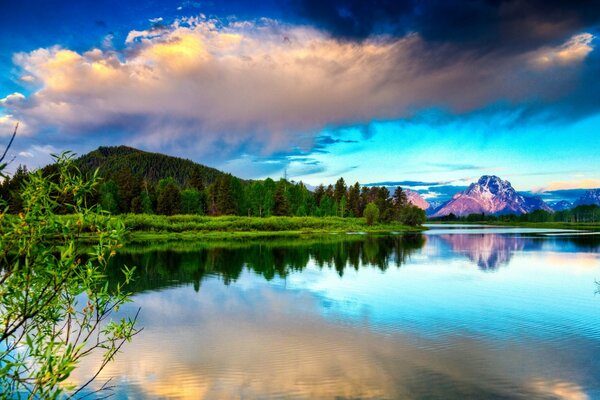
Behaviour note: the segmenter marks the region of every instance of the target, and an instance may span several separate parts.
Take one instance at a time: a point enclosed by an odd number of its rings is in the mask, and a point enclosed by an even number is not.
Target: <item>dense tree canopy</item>
[[[311,192],[303,183],[281,179],[277,181],[270,179],[251,181],[244,181],[236,177],[190,161],[164,155],[144,152],[124,146],[116,147],[102,147],[75,160],[73,164],[89,175],[94,167],[98,169],[102,182],[88,197],[89,205],[98,204],[102,209],[111,213],[138,213],[170,215],[179,214],[217,215],[236,215],[266,217],[273,216],[319,216],[362,217],[367,203],[373,203],[379,211],[378,219],[383,222],[400,221],[404,219],[411,224],[425,219],[416,209],[410,212],[405,192],[400,188],[396,188],[392,197],[386,187],[361,187],[358,182],[348,187],[343,178],[339,178],[334,185],[325,186],[321,185]],[[25,168],[20,167],[15,174],[0,185],[0,198],[9,203],[11,212],[18,213],[21,209],[19,189],[22,182],[29,174]],[[52,177],[57,167],[51,165],[41,170],[44,175]]]

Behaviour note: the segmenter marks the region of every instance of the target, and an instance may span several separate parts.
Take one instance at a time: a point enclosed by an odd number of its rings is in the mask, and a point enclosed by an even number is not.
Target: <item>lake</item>
[[[600,236],[530,229],[436,226],[422,235],[337,235],[287,240],[131,245],[117,256],[116,263],[137,266],[134,301],[121,311],[132,315],[141,306],[139,325],[144,328],[96,381],[97,386],[109,379],[114,398],[249,399],[596,399],[600,398],[600,297],[596,280],[600,280]],[[91,370],[95,360],[88,358],[74,377],[75,382]]]

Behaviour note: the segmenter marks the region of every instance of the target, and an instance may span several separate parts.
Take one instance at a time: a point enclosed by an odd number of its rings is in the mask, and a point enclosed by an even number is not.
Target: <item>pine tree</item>
[[[215,183],[216,193],[216,206],[218,214],[223,215],[237,215],[237,205],[235,201],[233,188],[232,181],[233,178],[231,174],[227,174],[217,178]]]
[[[362,214],[360,207],[360,186],[357,181],[355,184],[349,187],[348,192],[348,210],[351,215],[355,217],[360,217]]]
[[[285,194],[285,184],[278,184],[274,196],[274,215],[279,216],[284,216],[288,215],[289,211],[289,205],[288,200]]]
[[[171,177],[170,179],[164,179],[159,182],[159,188],[157,202],[157,213],[164,215],[174,215],[180,213],[181,209],[181,196],[179,188],[175,182]]]

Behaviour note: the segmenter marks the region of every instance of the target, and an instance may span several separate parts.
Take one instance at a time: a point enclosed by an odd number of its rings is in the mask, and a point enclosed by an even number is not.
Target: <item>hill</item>
[[[173,178],[179,185],[183,185],[192,177],[200,180],[205,187],[224,173],[216,169],[194,162],[190,160],[158,153],[148,152],[126,146],[115,146],[113,147],[101,147],[78,158],[75,163],[83,173],[91,173],[98,167],[100,176],[107,178],[111,178],[125,170],[129,170],[132,175],[154,184],[164,178]]]

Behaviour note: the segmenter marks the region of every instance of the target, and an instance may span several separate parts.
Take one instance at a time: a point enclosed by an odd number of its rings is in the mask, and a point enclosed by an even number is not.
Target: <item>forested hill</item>
[[[152,184],[158,183],[161,179],[172,178],[181,186],[185,185],[191,177],[200,180],[204,187],[213,182],[224,173],[216,169],[185,159],[157,153],[148,152],[125,146],[114,146],[110,147],[101,147],[82,156],[76,160],[76,164],[83,173],[93,172],[98,167],[100,176],[111,179],[125,171]]]

